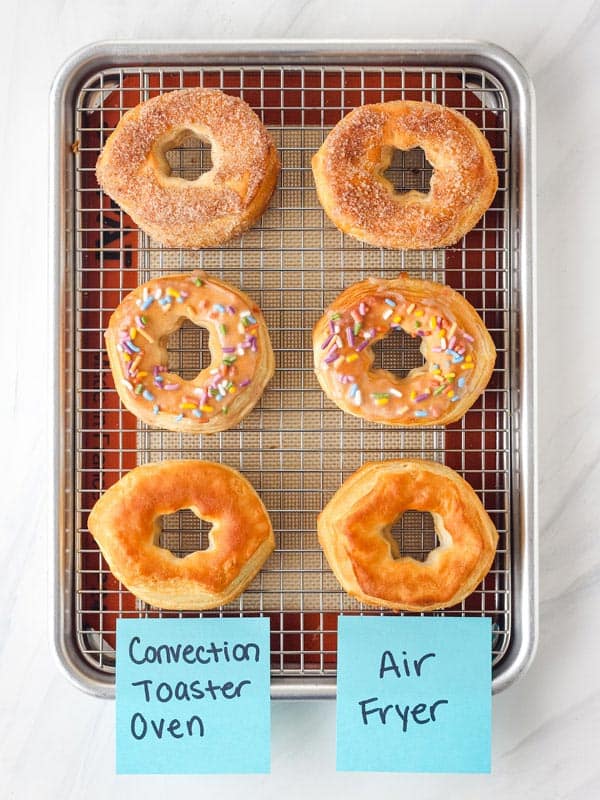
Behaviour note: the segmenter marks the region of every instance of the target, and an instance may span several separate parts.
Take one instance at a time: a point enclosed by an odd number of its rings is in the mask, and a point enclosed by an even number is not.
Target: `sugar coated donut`
[[[364,106],[354,109],[335,126],[313,158],[312,165],[319,199],[328,216],[340,230],[364,242],[387,248],[421,249],[446,246],[455,243],[476,224],[493,200],[498,184],[497,169],[489,143],[481,131],[465,116],[447,107],[426,102],[397,101]],[[399,194],[383,173],[390,166],[394,149],[408,150],[421,147],[433,169],[429,192],[425,194],[414,190]]]
[[[227,429],[237,424],[257,403],[274,370],[274,359],[267,328],[259,307],[243,292],[201,272],[154,278],[127,295],[111,316],[105,339],[115,386],[124,405],[140,419],[150,425],[179,432],[210,433]],[[208,329],[211,363],[192,380],[185,380],[168,370],[167,338],[187,319]]]
[[[88,527],[99,546],[112,572],[135,596],[156,607],[179,610],[201,610],[225,604],[238,596],[257,573],[275,546],[274,535],[269,517],[260,499],[248,481],[236,471],[221,464],[199,461],[166,461],[139,466],[128,473],[102,495],[90,513]],[[212,524],[208,548],[179,558],[157,544],[159,517],[187,508],[191,509],[200,518]]]
[[[495,555],[498,537],[496,529],[471,486],[453,470],[434,462],[415,460],[392,460],[366,464],[346,480],[327,505],[317,520],[319,540],[332,569],[345,591],[363,603],[397,610],[426,611],[452,606],[460,602],[475,589],[490,569]],[[407,509],[431,513],[439,543],[423,563],[401,555],[391,533],[392,525]]]
[[[313,332],[313,349],[316,376],[327,396],[343,410],[373,422],[404,426],[419,425],[445,425],[461,418],[484,390],[492,373],[496,354],[493,342],[481,318],[464,297],[449,287],[434,282],[410,278],[405,274],[394,280],[370,278],[349,287],[336,298],[316,325]],[[374,354],[371,346],[386,336],[401,330],[421,340],[421,351],[425,363],[400,379],[388,371],[372,369]]]
[[[214,89],[190,88],[158,95],[126,112],[107,141],[96,165],[97,180],[104,191],[128,213],[135,223],[153,238],[167,246],[196,248],[219,244],[249,228],[264,211],[275,186],[279,169],[279,160],[273,140],[253,110],[242,100]],[[192,181],[173,175],[165,154],[192,134],[211,144],[212,169]]]

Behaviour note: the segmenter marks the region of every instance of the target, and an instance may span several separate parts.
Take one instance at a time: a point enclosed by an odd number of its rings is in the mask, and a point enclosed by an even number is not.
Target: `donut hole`
[[[203,139],[190,130],[184,130],[179,133],[176,139],[165,147],[164,154],[169,169],[168,173],[170,177],[179,178],[189,181],[195,181],[202,175],[213,169],[211,153],[212,148],[210,142]]]
[[[440,543],[436,533],[433,516],[428,512],[409,510],[403,513],[392,525],[387,532],[387,536],[392,544],[392,555],[394,559],[409,557],[421,562],[425,561],[432,550],[438,547]]]
[[[374,355],[372,369],[381,369],[389,372],[398,379],[403,379],[414,369],[422,366],[425,362],[420,350],[421,344],[421,339],[417,337],[413,338],[401,329],[390,332],[386,337],[373,344],[372,351]]]
[[[410,150],[403,150],[392,148],[391,159],[389,165],[382,173],[383,177],[391,183],[396,193],[401,194],[406,193],[412,190],[425,194],[430,191],[430,183],[433,172],[433,167],[427,160],[423,149],[418,147]]]
[[[156,524],[157,532],[156,542],[160,547],[169,550],[176,558],[184,558],[192,553],[208,549],[210,545],[210,533],[212,529],[212,524],[198,516],[190,509],[182,509],[172,514],[165,515],[158,519]]]
[[[168,370],[180,376],[183,380],[190,381],[195,379],[201,371],[208,367],[211,361],[211,356],[208,344],[209,340],[209,332],[205,327],[196,325],[189,320],[185,319],[180,327],[170,335],[166,343],[168,355]]]

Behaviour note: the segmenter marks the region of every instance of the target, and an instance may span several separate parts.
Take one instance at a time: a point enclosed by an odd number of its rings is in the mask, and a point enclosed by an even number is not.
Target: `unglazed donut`
[[[313,158],[312,165],[319,199],[327,215],[341,231],[372,245],[388,248],[424,249],[454,244],[477,223],[493,200],[498,184],[496,164],[489,143],[481,131],[465,116],[447,107],[426,102],[396,101],[362,106],[353,110],[336,125]],[[394,149],[408,150],[421,147],[433,169],[429,192],[425,194],[414,190],[399,194],[383,174],[390,165]]]
[[[128,294],[111,316],[105,339],[115,386],[124,405],[140,419],[150,425],[178,432],[211,433],[227,429],[237,424],[257,403],[274,370],[274,359],[267,328],[259,307],[243,292],[200,271],[189,274],[176,274],[152,279]],[[169,335],[179,328],[186,318],[208,329],[211,363],[192,380],[185,380],[167,370],[168,355],[166,344]]]
[[[213,89],[190,88],[159,95],[126,112],[107,141],[97,162],[96,175],[102,189],[124,209],[138,226],[156,240],[167,246],[199,248],[219,244],[249,228],[265,210],[276,183],[279,167],[279,160],[273,140],[253,110],[242,100]],[[212,169],[191,182],[173,175],[165,154],[192,134],[211,144]]]
[[[493,342],[481,318],[464,297],[449,287],[434,282],[410,278],[404,274],[393,280],[370,278],[350,286],[336,298],[316,325],[313,332],[313,349],[316,376],[328,397],[344,411],[374,422],[400,426],[446,424],[461,418],[485,389],[493,370],[496,352]],[[387,335],[400,330],[422,339],[421,350],[425,363],[400,378],[385,370],[371,370],[374,357],[372,346]]]
[[[257,573],[275,546],[274,535],[269,517],[259,497],[245,478],[234,470],[221,464],[199,461],[166,461],[140,466],[129,472],[101,496],[90,513],[88,527],[101,550],[111,571],[135,596],[156,607],[177,610],[201,610],[225,604],[238,596]],[[212,524],[208,548],[179,558],[156,543],[160,531],[159,518],[185,508],[191,509],[196,515]]]
[[[398,610],[427,611],[453,606],[472,593],[491,568],[498,541],[497,531],[474,491],[466,481],[451,469],[433,462],[416,460],[392,460],[364,465],[345,482],[329,502],[317,520],[319,540],[334,573],[346,592],[366,604]],[[421,562],[401,555],[391,533],[392,524],[407,510],[431,512],[440,544]]]

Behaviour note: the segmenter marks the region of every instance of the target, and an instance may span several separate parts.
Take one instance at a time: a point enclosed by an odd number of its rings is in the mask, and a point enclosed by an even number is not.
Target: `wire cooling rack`
[[[501,535],[494,566],[480,587],[460,605],[440,613],[447,615],[490,616],[493,624],[492,661],[499,665],[511,640],[511,564],[510,541],[512,450],[509,412],[512,387],[509,358],[515,335],[511,301],[509,231],[509,99],[501,82],[485,69],[447,67],[296,65],[284,66],[168,66],[107,68],[90,75],[80,86],[74,111],[73,305],[72,358],[73,475],[74,634],[81,657],[99,674],[113,673],[116,620],[121,616],[175,616],[138,602],[112,576],[87,528],[88,513],[101,493],[137,464],[173,458],[202,458],[221,461],[242,472],[261,495],[273,522],[278,548],[240,599],[205,616],[269,615],[271,624],[271,668],[274,683],[288,675],[318,683],[336,675],[336,617],[341,613],[381,614],[350,599],[339,586],[325,560],[316,537],[316,516],[344,480],[365,461],[409,456],[435,459],[459,471],[476,491]],[[159,93],[189,86],[216,87],[245,99],[267,125],[277,144],[283,166],[278,186],[267,212],[253,229],[224,246],[197,251],[165,249],[138,231],[129,218],[98,189],[93,168],[105,140],[126,110]],[[369,423],[344,414],[324,396],[313,374],[311,329],[325,308],[344,287],[370,275],[392,278],[400,272],[450,283],[478,309],[494,339],[498,355],[491,383],[462,421],[445,428],[395,429]],[[400,99],[440,102],[464,113],[486,133],[498,165],[499,187],[494,203],[474,230],[452,249],[414,252],[378,250],[343,235],[325,217],[316,195],[309,161],[332,126],[357,105]],[[210,436],[181,435],[146,427],[120,406],[103,345],[103,333],[113,310],[128,291],[152,276],[200,268],[241,288],[257,301],[266,316],[276,357],[277,371],[257,407],[234,429]],[[191,378],[207,363],[204,330],[186,324],[169,340],[170,367]],[[206,545],[207,526],[188,510],[164,518],[161,544],[180,556]],[[392,528],[402,553],[422,560],[436,543],[430,516],[409,511]],[[427,190],[431,171],[420,150],[396,154],[388,175],[398,190]],[[421,362],[417,341],[397,333],[379,344],[375,363],[401,374]],[[191,137],[168,155],[174,174],[191,179],[210,167],[210,150],[204,143]]]

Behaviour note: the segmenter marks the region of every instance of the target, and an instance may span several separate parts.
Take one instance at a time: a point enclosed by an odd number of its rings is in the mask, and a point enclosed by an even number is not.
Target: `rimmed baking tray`
[[[536,643],[536,479],[533,92],[524,70],[509,54],[492,45],[472,42],[359,41],[349,42],[102,42],[78,52],[64,65],[54,83],[51,101],[51,267],[55,289],[52,307],[53,453],[53,626],[57,655],[68,676],[83,689],[107,697],[113,693],[115,628],[118,616],[167,616],[135,600],[111,575],[87,529],[87,515],[100,493],[136,464],[168,458],[209,458],[239,469],[259,491],[273,519],[278,548],[243,597],[210,615],[268,615],[271,622],[272,693],[275,698],[331,697],[335,694],[337,615],[378,613],[345,596],[328,568],[316,538],[316,516],[343,480],[365,461],[404,456],[432,458],[457,469],[477,491],[501,536],[493,568],[476,592],[444,615],[489,615],[493,623],[493,689],[498,692],[528,668]],[[93,167],[104,141],[125,110],[160,92],[197,85],[217,87],[246,99],[276,138],[283,165],[279,185],[268,211],[252,230],[224,246],[200,251],[165,249],[142,234],[96,184]],[[327,304],[347,285],[368,275],[394,276],[401,272],[445,281],[464,294],[480,312],[495,341],[499,359],[488,389],[462,421],[446,428],[388,429],[343,414],[325,398],[312,373],[311,328]],[[453,248],[419,252],[389,251],[362,245],[341,234],[324,215],[315,194],[309,160],[330,128],[356,105],[397,99],[440,102],[463,112],[484,130],[496,157],[501,182],[494,203],[481,222]],[[276,353],[277,372],[258,407],[234,430],[202,437],[151,430],[123,410],[113,386],[102,337],[108,318],[125,293],[153,275],[201,268],[241,287],[255,298],[265,313]],[[189,511],[165,518],[161,543],[180,555],[205,545],[207,531]],[[393,530],[404,553],[423,559],[435,542],[428,516],[408,513]],[[203,332],[186,326],[169,343],[171,367],[191,376],[203,365]],[[427,189],[431,171],[420,150],[396,154],[390,175],[398,189]],[[174,173],[191,178],[210,166],[209,149],[196,139],[169,153]],[[413,340],[400,336],[383,342],[376,358],[382,366],[402,372],[420,359]]]

